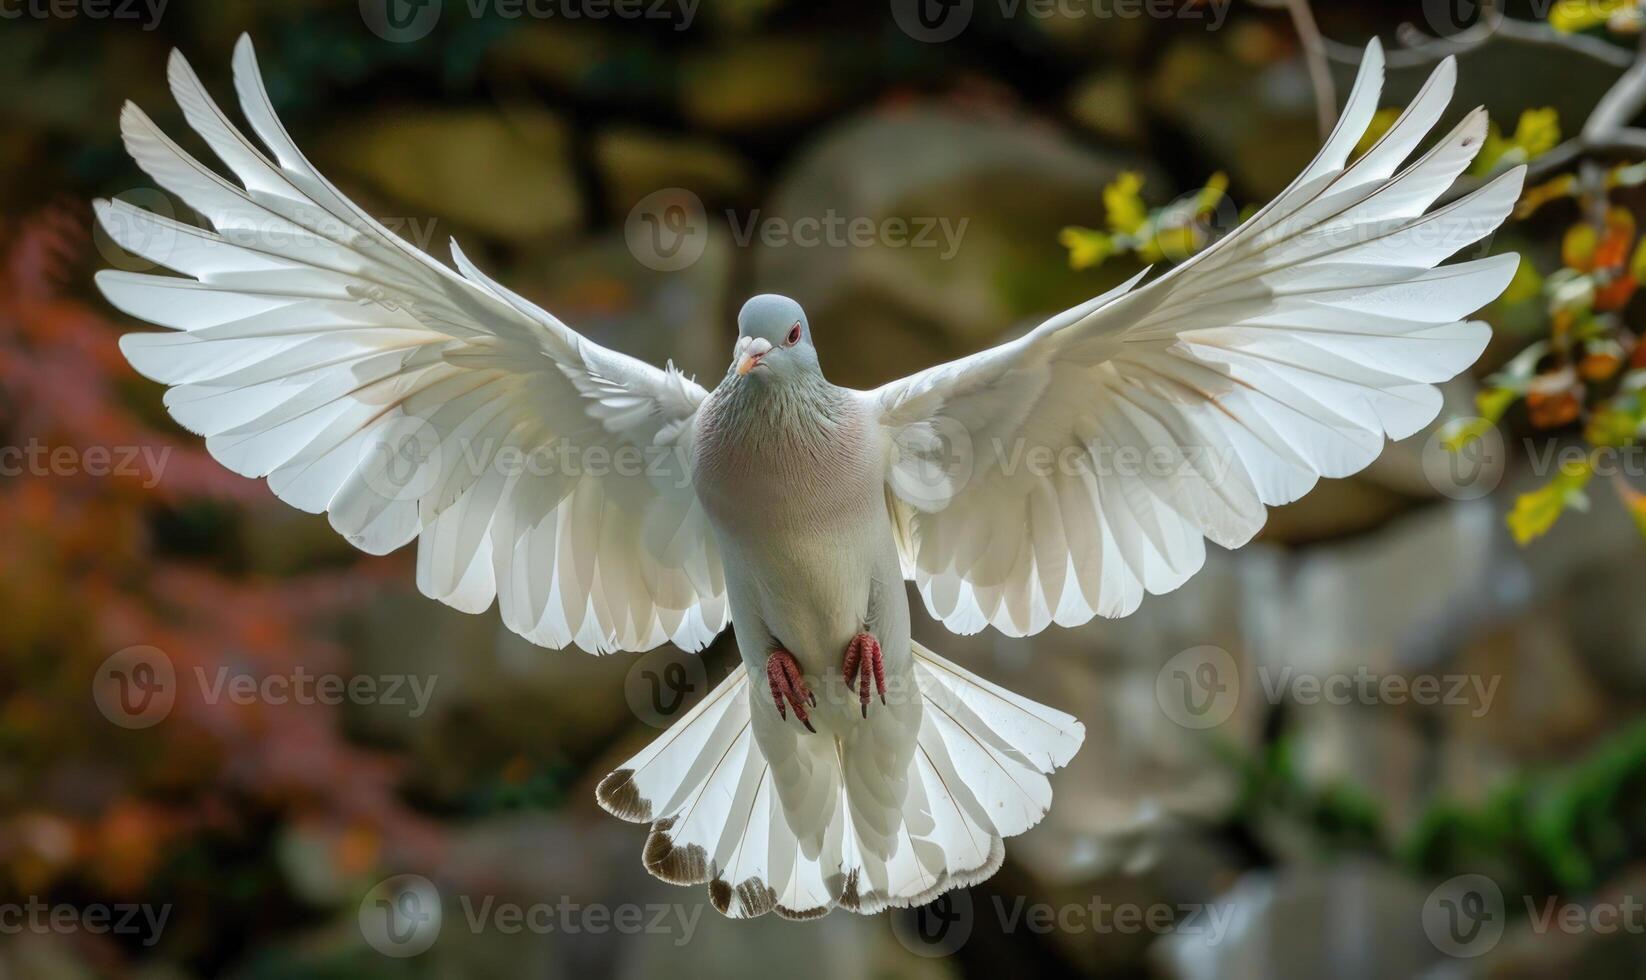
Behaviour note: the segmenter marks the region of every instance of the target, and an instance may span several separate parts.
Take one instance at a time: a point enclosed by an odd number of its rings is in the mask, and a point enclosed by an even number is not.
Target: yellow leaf
[[[1472,442],[1494,427],[1489,419],[1481,417],[1467,419],[1453,419],[1444,426],[1441,433],[1441,442],[1444,448],[1454,454],[1460,453]]]
[[[1477,408],[1482,416],[1494,423],[1500,421],[1507,410],[1520,395],[1513,389],[1506,387],[1493,387],[1477,393],[1475,400]]]
[[[1542,291],[1543,281],[1533,264],[1522,255],[1517,266],[1516,272],[1500,297],[1503,302],[1512,304],[1524,302],[1539,297]]]
[[[1634,250],[1629,265],[1629,275],[1638,282],[1646,282],[1646,237],[1643,237]]]
[[[1527,189],[1515,207],[1515,218],[1524,219],[1551,201],[1571,196],[1576,188],[1576,178],[1570,174],[1563,174],[1543,183]]]
[[[1489,120],[1487,134],[1479,151],[1468,168],[1468,173],[1473,176],[1482,177],[1492,172],[1504,156],[1513,146],[1511,141],[1503,137],[1496,122]]]
[[[1524,110],[1519,117],[1513,134],[1505,138],[1495,121],[1489,122],[1487,135],[1479,152],[1467,171],[1473,176],[1482,177],[1513,165],[1526,162],[1549,151],[1559,144],[1561,133],[1557,111],[1551,107]]]
[[[1174,261],[1181,261],[1191,256],[1201,246],[1201,239],[1196,229],[1192,227],[1170,227],[1161,229],[1138,247],[1138,255],[1145,263],[1154,263],[1168,258]]]
[[[1566,33],[1577,32],[1605,24],[1613,15],[1624,11],[1635,4],[1635,0],[1559,0],[1550,10],[1548,22],[1553,29]]]
[[[1068,226],[1059,231],[1058,241],[1069,251],[1069,261],[1072,269],[1081,270],[1098,266],[1114,254],[1116,250],[1112,237],[1103,232],[1076,226]]]
[[[1585,273],[1592,269],[1594,255],[1598,242],[1598,235],[1592,224],[1580,223],[1570,227],[1563,237],[1561,250],[1562,262],[1568,267]]]
[[[1526,161],[1551,151],[1560,141],[1561,133],[1557,111],[1551,107],[1525,109],[1520,116],[1511,142],[1524,151]]]
[[[1229,181],[1225,173],[1219,171],[1213,173],[1202,189],[1198,192],[1195,203],[1195,214],[1204,215],[1214,211],[1225,195]]]
[[[1441,443],[1450,453],[1459,453],[1470,443],[1483,435],[1499,422],[1508,409],[1520,396],[1514,389],[1506,387],[1495,387],[1482,390],[1474,397],[1479,416],[1471,419],[1453,419],[1441,430]]]
[[[1372,147],[1392,126],[1399,116],[1402,110],[1397,107],[1390,107],[1376,110],[1367,128],[1353,150],[1353,155],[1357,157]]]
[[[1542,488],[1520,495],[1505,520],[1517,543],[1523,547],[1548,531],[1568,506],[1581,506],[1584,499],[1582,491],[1593,473],[1592,459],[1587,456],[1580,460],[1563,463],[1557,475]]]
[[[1627,411],[1615,408],[1606,408],[1592,413],[1584,428],[1584,438],[1592,444],[1599,446],[1625,446],[1634,439],[1640,426],[1640,420]]]
[[[1147,220],[1148,211],[1140,196],[1143,180],[1140,174],[1126,170],[1102,190],[1109,228],[1114,231],[1123,234],[1135,234]]]

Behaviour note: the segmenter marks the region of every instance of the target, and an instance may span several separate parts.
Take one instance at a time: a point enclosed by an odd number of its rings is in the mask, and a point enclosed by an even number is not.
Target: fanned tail
[[[1047,775],[1070,760],[1084,739],[1084,728],[1073,717],[1004,690],[914,643],[915,674],[923,711],[908,792],[889,854],[881,855],[854,827],[848,791],[837,767],[833,775],[839,802],[819,853],[808,859],[791,829],[773,787],[770,768],[752,734],[747,675],[741,666],[667,732],[601,782],[596,795],[602,807],[622,819],[652,824],[643,858],[650,873],[673,884],[709,884],[711,900],[720,912],[739,919],[774,912],[788,919],[814,918],[838,906],[863,914],[928,902],[946,891],[985,880],[1001,867],[1004,839],[1031,828],[1045,815],[1053,796]]]

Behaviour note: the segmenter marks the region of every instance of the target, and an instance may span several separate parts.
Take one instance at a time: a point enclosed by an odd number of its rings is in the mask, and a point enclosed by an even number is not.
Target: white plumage
[[[1473,158],[1486,133],[1480,109],[1402,170],[1450,101],[1456,68],[1446,60],[1397,122],[1358,160],[1348,160],[1377,107],[1384,62],[1375,41],[1327,145],[1288,189],[1225,239],[1145,285],[1141,276],[1001,346],[865,393],[824,381],[803,312],[782,297],[758,297],[745,307],[734,368],[712,394],[687,378],[599,347],[475,268],[453,244],[454,270],[411,247],[350,203],[304,159],[276,119],[244,37],[234,52],[235,89],[260,148],[231,124],[176,53],[168,77],[188,121],[239,183],[230,183],[183,152],[131,104],[121,115],[126,147],[149,176],[211,222],[208,231],[105,200],[96,212],[115,242],[182,277],[103,271],[97,281],[114,306],[172,332],[128,334],[121,347],[138,371],[168,385],[166,408],[234,472],[265,479],[281,500],[329,519],[357,547],[381,554],[417,539],[419,589],[470,613],[497,603],[508,627],[544,646],[643,651],[668,640],[695,651],[732,621],[744,664],[667,733],[601,783],[600,802],[620,817],[652,823],[645,864],[668,881],[706,884],[726,914],[807,916],[915,903],[994,873],[1006,838],[1032,827],[1051,804],[1049,773],[1075,753],[1084,735],[1075,719],[997,688],[910,641],[903,578],[913,578],[931,614],[959,633],[991,625],[1012,636],[1131,612],[1145,595],[1174,589],[1203,564],[1206,540],[1236,548],[1261,528],[1269,506],[1297,499],[1320,478],[1350,475],[1437,415],[1439,383],[1469,367],[1487,342],[1488,327],[1465,318],[1505,288],[1517,261],[1511,254],[1435,268],[1440,261],[1490,234],[1510,211],[1524,174],[1517,168],[1452,204],[1429,210]]]

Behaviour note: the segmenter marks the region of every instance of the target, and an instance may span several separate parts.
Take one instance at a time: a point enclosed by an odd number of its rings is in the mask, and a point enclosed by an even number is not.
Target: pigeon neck
[[[736,378],[728,392],[721,414],[725,425],[753,444],[771,440],[811,443],[829,440],[838,428],[842,406],[842,391],[829,383],[818,373],[780,379]]]

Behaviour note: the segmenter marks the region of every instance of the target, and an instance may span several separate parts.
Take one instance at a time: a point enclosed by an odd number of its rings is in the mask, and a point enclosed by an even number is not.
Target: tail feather
[[[751,726],[748,677],[741,666],[670,730],[599,784],[596,797],[606,810],[626,820],[652,823],[643,860],[653,875],[676,884],[708,884],[712,903],[723,913],[739,919],[774,912],[785,918],[813,918],[840,906],[866,915],[887,908],[922,904],[951,889],[982,881],[996,872],[1004,859],[1003,838],[1026,831],[1043,817],[1052,800],[1048,773],[1069,761],[1084,739],[1084,728],[1072,717],[999,688],[915,643],[913,653],[923,712],[907,795],[889,849],[879,844],[880,829],[863,826],[853,802],[845,780],[835,772],[833,815],[821,840],[803,848],[787,821]]]

